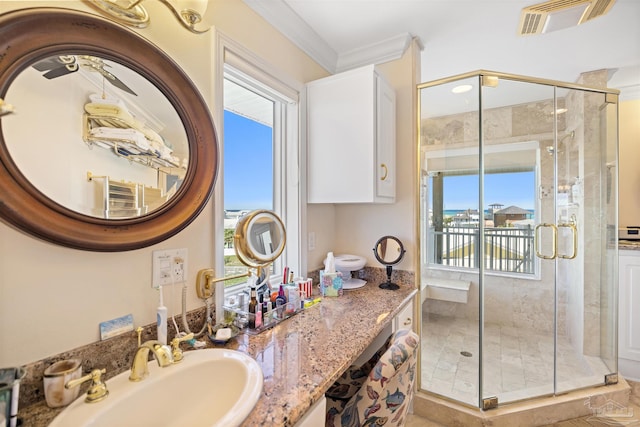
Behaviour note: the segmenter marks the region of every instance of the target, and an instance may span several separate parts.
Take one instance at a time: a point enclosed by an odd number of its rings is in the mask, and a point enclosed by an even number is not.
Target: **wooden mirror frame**
[[[45,58],[65,52],[98,56],[123,64],[143,76],[163,93],[174,107],[185,128],[189,147],[189,160],[185,178],[176,195],[160,208],[146,215],[134,218],[112,220],[87,216],[64,207],[44,195],[26,179],[9,154],[2,130],[2,121],[11,119],[11,114],[0,118],[0,220],[13,227],[40,239],[63,246],[84,250],[109,252],[139,249],[165,240],[182,230],[198,216],[211,196],[217,173],[218,152],[216,132],[209,110],[194,83],[167,54],[150,42],[132,31],[111,21],[88,13],[58,8],[32,8],[13,11],[0,15],[0,98],[4,99],[10,85],[22,70]],[[6,103],[13,104],[18,115],[20,108],[18,100],[5,99]],[[78,105],[78,123],[83,109]]]

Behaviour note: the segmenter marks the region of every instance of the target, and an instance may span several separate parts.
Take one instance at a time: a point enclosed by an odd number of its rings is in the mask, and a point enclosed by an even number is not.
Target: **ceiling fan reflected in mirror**
[[[32,67],[41,72],[44,72],[43,77],[48,79],[52,79],[76,72],[81,68],[89,71],[96,72],[102,75],[104,79],[116,87],[132,95],[137,96],[137,94],[113,74],[105,68],[111,66],[104,62],[101,58],[87,55],[62,55],[47,58],[34,64]]]

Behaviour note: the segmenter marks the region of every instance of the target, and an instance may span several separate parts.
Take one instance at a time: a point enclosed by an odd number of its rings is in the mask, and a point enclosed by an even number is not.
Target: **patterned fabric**
[[[403,329],[395,332],[390,339],[391,344],[386,348],[381,349],[376,355],[361,367],[350,368],[327,392],[327,404],[326,427],[393,426],[403,426],[413,396],[416,365],[416,356],[419,338],[413,331]]]

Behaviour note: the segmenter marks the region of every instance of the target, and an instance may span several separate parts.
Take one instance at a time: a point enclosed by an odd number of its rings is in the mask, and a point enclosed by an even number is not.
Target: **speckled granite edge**
[[[618,244],[618,248],[619,250],[623,250],[640,251],[640,242],[619,242]]]

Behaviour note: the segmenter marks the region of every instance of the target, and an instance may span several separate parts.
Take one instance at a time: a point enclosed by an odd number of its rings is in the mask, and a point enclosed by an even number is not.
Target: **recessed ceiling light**
[[[451,91],[456,94],[464,93],[469,91],[472,90],[473,87],[474,86],[466,84],[468,85],[461,85],[454,87]]]
[[[569,110],[566,108],[560,108],[556,110],[556,114],[562,114],[567,112]]]

